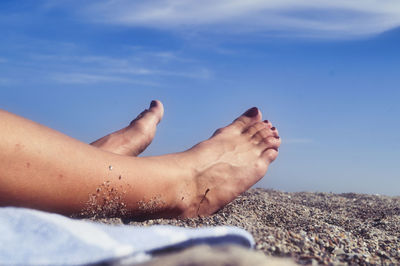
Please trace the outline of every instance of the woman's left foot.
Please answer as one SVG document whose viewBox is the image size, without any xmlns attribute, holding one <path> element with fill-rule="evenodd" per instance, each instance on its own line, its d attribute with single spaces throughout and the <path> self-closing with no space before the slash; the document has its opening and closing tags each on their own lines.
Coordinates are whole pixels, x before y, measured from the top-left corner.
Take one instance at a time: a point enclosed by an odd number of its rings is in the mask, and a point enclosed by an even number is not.
<svg viewBox="0 0 400 266">
<path fill-rule="evenodd" d="M 136 156 L 143 152 L 152 141 L 155 135 L 157 125 L 162 119 L 164 111 L 163 105 L 159 100 L 155 100 L 150 103 L 150 108 L 145 110 L 126 127 L 101 138 L 91 143 L 91 145 L 110 152 L 122 155 Z"/>
</svg>

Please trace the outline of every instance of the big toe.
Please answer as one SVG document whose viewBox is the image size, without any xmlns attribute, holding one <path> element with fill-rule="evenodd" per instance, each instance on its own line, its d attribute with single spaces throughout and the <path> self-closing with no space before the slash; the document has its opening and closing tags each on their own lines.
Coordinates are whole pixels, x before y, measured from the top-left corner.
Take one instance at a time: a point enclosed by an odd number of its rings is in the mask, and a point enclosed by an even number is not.
<svg viewBox="0 0 400 266">
<path fill-rule="evenodd" d="M 157 100 L 153 100 L 150 105 L 149 109 L 147 109 L 137 116 L 130 124 L 127 129 L 129 130 L 131 129 L 136 131 L 140 131 L 148 135 L 149 131 L 154 131 L 156 126 L 161 120 L 163 116 L 164 112 L 163 104 L 159 101 Z"/>
<path fill-rule="evenodd" d="M 257 107 L 253 107 L 249 109 L 236 119 L 234 121 L 229 127 L 230 128 L 238 130 L 241 133 L 248 129 L 251 126 L 255 123 L 260 122 L 262 118 L 262 115 L 260 111 Z"/>
<path fill-rule="evenodd" d="M 164 114 L 164 108 L 162 102 L 158 100 L 153 100 L 150 105 L 150 107 L 148 113 L 153 115 L 153 119 L 155 119 L 157 125 L 160 122 Z"/>
</svg>

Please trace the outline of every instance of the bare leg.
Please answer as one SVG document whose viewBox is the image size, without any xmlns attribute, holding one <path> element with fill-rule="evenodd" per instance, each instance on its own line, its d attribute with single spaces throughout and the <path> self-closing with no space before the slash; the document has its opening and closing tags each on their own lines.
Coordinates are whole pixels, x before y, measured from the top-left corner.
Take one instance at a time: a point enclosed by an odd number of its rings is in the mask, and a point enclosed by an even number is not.
<svg viewBox="0 0 400 266">
<path fill-rule="evenodd" d="M 104 151 L 76 140 L 46 127 L 4 111 L 0 111 L 0 206 L 19 206 L 35 208 L 69 215 L 79 213 L 84 209 L 91 196 L 96 193 L 99 188 L 104 190 L 103 183 L 108 181 L 113 188 L 118 191 L 127 208 L 134 215 L 140 213 L 142 208 L 141 204 L 150 200 L 155 197 L 162 197 L 163 204 L 158 210 L 160 217 L 167 214 L 174 215 L 179 214 L 180 204 L 176 198 L 180 184 L 179 179 L 189 178 L 189 170 L 178 167 L 172 156 L 166 156 L 165 159 L 159 158 L 141 158 L 119 155 Z"/>
<path fill-rule="evenodd" d="M 144 110 L 138 117 L 131 122 L 130 125 L 122 129 L 112 133 L 93 142 L 91 145 L 107 151 L 122 155 L 131 155 L 136 156 L 145 150 L 152 141 L 155 135 L 157 125 L 161 120 L 163 116 L 164 110 L 162 103 L 156 100 L 151 102 L 149 109 Z"/>
<path fill-rule="evenodd" d="M 107 190 L 119 193 L 118 200 L 122 201 L 129 215 L 135 216 L 144 215 L 148 217 L 188 217 L 211 214 L 232 200 L 264 176 L 268 166 L 276 157 L 280 141 L 277 137 L 277 131 L 268 123 L 261 122 L 261 115 L 258 110 L 252 108 L 227 127 L 217 131 L 209 140 L 202 142 L 185 152 L 155 157 L 147 157 L 143 158 L 117 155 L 83 143 L 46 127 L 4 111 L 0 111 L 0 206 L 19 206 L 35 208 L 69 215 L 79 213 L 86 208 L 88 201 L 102 189 L 105 182 L 108 186 Z M 104 202 L 112 200 L 105 195 Z M 105 204 L 101 200 L 97 204 Z"/>
</svg>

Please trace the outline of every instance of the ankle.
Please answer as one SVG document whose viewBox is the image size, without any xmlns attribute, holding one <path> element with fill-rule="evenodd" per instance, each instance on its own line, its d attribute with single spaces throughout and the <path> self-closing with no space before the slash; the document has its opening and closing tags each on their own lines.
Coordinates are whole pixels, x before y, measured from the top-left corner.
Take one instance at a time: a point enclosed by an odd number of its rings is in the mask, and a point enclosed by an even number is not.
<svg viewBox="0 0 400 266">
<path fill-rule="evenodd" d="M 146 191 L 151 193 L 146 193 L 142 196 L 144 201 L 154 201 L 151 199 L 159 198 L 161 204 L 154 203 L 154 208 L 147 210 L 146 208 L 142 209 L 142 216 L 149 218 L 164 217 L 162 218 L 186 217 L 185 213 L 189 210 L 193 208 L 195 194 L 195 174 L 191 166 L 193 163 L 193 159 L 185 152 L 172 154 L 156 157 L 149 157 L 139 158 L 142 162 L 142 168 L 148 168 L 149 173 L 155 183 L 150 190 L 149 185 L 145 185 L 146 189 L 142 189 L 141 191 Z M 154 165 L 158 165 L 155 169 Z"/>
<path fill-rule="evenodd" d="M 184 152 L 172 155 L 169 159 L 171 159 L 173 165 L 170 169 L 174 168 L 178 170 L 174 174 L 173 172 L 172 177 L 174 180 L 171 185 L 171 188 L 168 192 L 170 198 L 172 198 L 171 202 L 171 206 L 176 214 L 172 217 L 178 217 L 182 218 L 189 217 L 193 217 L 196 209 L 198 205 L 198 185 L 196 181 L 198 175 L 198 171 L 196 167 L 196 163 L 198 160 L 195 153 L 190 150 Z"/>
</svg>

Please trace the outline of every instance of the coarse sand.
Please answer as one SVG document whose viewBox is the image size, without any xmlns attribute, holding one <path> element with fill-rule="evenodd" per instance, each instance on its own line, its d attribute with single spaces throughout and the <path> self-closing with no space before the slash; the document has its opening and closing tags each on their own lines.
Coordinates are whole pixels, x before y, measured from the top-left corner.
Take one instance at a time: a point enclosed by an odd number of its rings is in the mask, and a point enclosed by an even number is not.
<svg viewBox="0 0 400 266">
<path fill-rule="evenodd" d="M 348 193 L 343 194 L 302 192 L 292 193 L 257 188 L 249 190 L 215 214 L 209 217 L 178 220 L 159 219 L 140 222 L 115 218 L 96 219 L 100 222 L 119 224 L 123 223 L 138 226 L 148 226 L 158 224 L 166 224 L 187 227 L 197 227 L 227 225 L 240 227 L 250 232 L 256 240 L 256 250 L 261 251 L 270 257 L 287 257 L 300 264 L 331 264 L 336 265 L 357 264 L 366 265 L 373 264 L 396 265 L 400 264 L 400 197 L 394 197 Z"/>
</svg>

